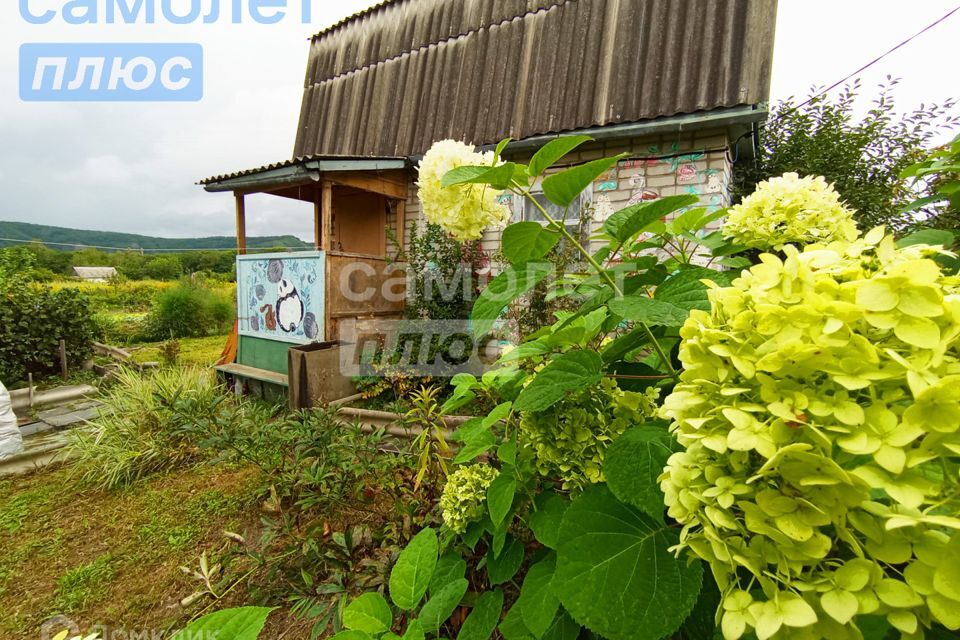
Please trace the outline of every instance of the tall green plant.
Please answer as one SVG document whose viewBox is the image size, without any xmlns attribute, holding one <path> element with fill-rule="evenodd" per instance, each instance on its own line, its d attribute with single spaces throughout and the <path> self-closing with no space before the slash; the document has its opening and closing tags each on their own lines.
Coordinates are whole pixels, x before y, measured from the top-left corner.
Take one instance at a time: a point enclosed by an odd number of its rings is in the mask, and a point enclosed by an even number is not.
<svg viewBox="0 0 960 640">
<path fill-rule="evenodd" d="M 799 105 L 792 99 L 784 100 L 773 107 L 767 120 L 759 129 L 759 146 L 754 161 L 739 162 L 735 165 L 734 182 L 735 196 L 742 198 L 752 193 L 760 182 L 787 172 L 795 172 L 803 176 L 822 176 L 835 187 L 845 202 L 855 211 L 858 225 L 862 231 L 883 224 L 897 231 L 913 225 L 915 216 L 903 209 L 915 197 L 907 179 L 900 173 L 926 155 L 932 140 L 944 130 L 958 123 L 954 101 L 926 106 L 902 114 L 898 110 L 891 92 L 898 82 L 892 80 L 888 85 L 880 87 L 879 94 L 866 114 L 859 116 L 857 106 L 860 88 L 858 83 L 845 87 L 835 98 L 826 94 L 813 97 Z"/>
<path fill-rule="evenodd" d="M 448 518 L 457 517 L 436 532 L 426 530 L 403 552 L 390 580 L 390 597 L 406 622 L 398 624 L 386 600 L 378 597 L 360 598 L 351 605 L 377 618 L 375 626 L 360 615 L 342 638 L 394 637 L 391 630 L 400 627 L 406 637 L 487 638 L 497 630 L 505 638 L 577 637 L 583 627 L 608 638 L 657 638 L 678 630 L 699 599 L 702 566 L 670 551 L 679 541 L 679 531 L 665 518 L 662 500 L 622 501 L 611 489 L 636 476 L 646 479 L 649 496 L 659 492 L 650 473 L 671 445 L 664 424 L 651 419 L 656 386 L 670 387 L 679 374 L 673 353 L 678 329 L 691 309 L 708 306 L 705 278 L 725 281 L 727 276 L 692 264 L 696 252 L 682 251 L 661 261 L 654 257 L 624 266 L 622 259 L 679 244 L 725 255 L 736 250 L 718 234 L 702 230 L 717 217 L 696 206 L 696 197 L 678 196 L 625 208 L 609 217 L 598 236 L 606 246 L 594 253 L 531 196 L 532 183 L 542 176 L 543 195 L 561 208 L 569 207 L 589 184 L 621 158 L 606 158 L 557 172 L 550 167 L 589 138 L 576 136 L 557 139 L 540 150 L 527 165 L 499 161 L 499 148 L 493 166 L 462 164 L 442 175 L 435 190 L 422 170 L 420 184 L 425 193 L 442 189 L 454 200 L 458 188 L 476 201 L 460 213 L 485 219 L 502 217 L 489 209 L 491 197 L 474 189 L 509 190 L 539 207 L 547 223 L 519 222 L 503 230 L 502 251 L 507 263 L 480 295 L 470 314 L 474 332 L 480 335 L 489 331 L 508 304 L 542 284 L 551 296 L 579 300 L 576 307 L 502 357 L 499 367 L 478 379 L 464 373 L 454 378 L 455 392 L 443 409 L 450 413 L 475 396 L 496 397 L 498 404 L 489 415 L 468 421 L 455 435 L 460 447 L 441 503 Z M 546 256 L 562 241 L 590 271 L 555 278 Z M 605 463 L 609 445 L 642 429 L 647 441 L 613 467 Z M 448 620 L 464 600 L 472 609 L 458 629 Z M 423 165 L 448 165 L 426 156 Z M 479 225 L 461 220 L 461 227 L 472 230 Z M 592 398 L 581 410 L 576 398 Z"/>
<path fill-rule="evenodd" d="M 29 282 L 15 274 L 0 272 L 0 378 L 8 384 L 26 379 L 27 375 L 46 376 L 60 372 L 59 340 L 64 340 L 69 369 L 77 370 L 92 354 L 92 343 L 98 331 L 88 298 L 78 291 L 66 289 L 56 290 Z"/>
</svg>

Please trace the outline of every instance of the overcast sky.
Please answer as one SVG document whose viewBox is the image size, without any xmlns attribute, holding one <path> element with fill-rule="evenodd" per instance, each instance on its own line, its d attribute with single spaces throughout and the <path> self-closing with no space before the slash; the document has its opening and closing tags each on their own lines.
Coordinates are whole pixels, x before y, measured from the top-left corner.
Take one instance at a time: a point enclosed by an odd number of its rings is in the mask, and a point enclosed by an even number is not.
<svg viewBox="0 0 960 640">
<path fill-rule="evenodd" d="M 231 196 L 207 193 L 193 184 L 202 177 L 288 159 L 292 154 L 310 34 L 372 3 L 368 0 L 317 1 L 310 26 L 293 16 L 276 25 L 64 25 L 59 19 L 48 25 L 28 25 L 19 17 L 16 0 L 0 0 L 0 207 L 0 219 L 53 225 L 178 237 L 234 234 Z M 206 54 L 205 97 L 199 103 L 21 103 L 18 91 L 18 51 L 21 44 L 31 42 L 138 42 L 202 42 Z M 780 0 L 773 71 L 772 99 L 806 94 L 811 86 L 831 84 L 949 11 L 959 0 Z M 903 79 L 893 94 L 903 110 L 960 96 L 960 82 L 954 62 L 960 23 L 960 12 L 864 73 L 863 87 L 870 90 L 888 74 Z M 257 196 L 248 205 L 248 234 L 253 235 L 296 234 L 310 239 L 312 228 L 310 209 L 279 209 L 281 199 Z M 35 12 L 63 5 L 63 0 L 29 0 Z"/>
</svg>

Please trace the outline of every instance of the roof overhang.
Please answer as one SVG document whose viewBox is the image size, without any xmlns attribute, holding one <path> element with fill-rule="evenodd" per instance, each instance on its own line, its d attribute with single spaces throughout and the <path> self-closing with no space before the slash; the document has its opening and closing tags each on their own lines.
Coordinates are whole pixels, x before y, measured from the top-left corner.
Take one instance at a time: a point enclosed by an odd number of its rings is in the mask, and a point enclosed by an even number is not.
<svg viewBox="0 0 960 640">
<path fill-rule="evenodd" d="M 644 137 L 667 133 L 672 134 L 687 131 L 727 128 L 733 141 L 743 134 L 751 131 L 756 123 L 766 120 L 768 113 L 767 103 L 760 104 L 717 109 L 702 112 L 663 117 L 640 122 L 612 124 L 565 132 L 533 136 L 510 142 L 506 148 L 506 152 L 524 152 L 536 150 L 553 139 L 572 134 L 587 135 L 597 141 L 613 140 Z M 485 150 L 494 150 L 496 143 L 480 147 Z"/>
<path fill-rule="evenodd" d="M 207 192 L 243 191 L 248 192 L 271 190 L 283 187 L 290 187 L 320 182 L 322 174 L 333 172 L 372 172 L 403 169 L 407 166 L 406 158 L 386 157 L 364 157 L 360 158 L 340 157 L 317 157 L 300 159 L 206 179 L 199 182 Z"/>
</svg>

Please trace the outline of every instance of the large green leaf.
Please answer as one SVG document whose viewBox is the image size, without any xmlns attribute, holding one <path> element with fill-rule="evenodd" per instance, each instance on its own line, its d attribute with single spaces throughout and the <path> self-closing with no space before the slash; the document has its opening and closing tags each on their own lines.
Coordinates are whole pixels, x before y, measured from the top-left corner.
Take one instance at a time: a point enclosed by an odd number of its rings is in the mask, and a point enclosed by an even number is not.
<svg viewBox="0 0 960 640">
<path fill-rule="evenodd" d="M 256 640 L 265 625 L 267 618 L 275 608 L 263 607 L 242 607 L 222 610 L 206 615 L 191 623 L 185 628 L 174 636 L 172 640 L 185 640 L 202 637 L 214 637 L 229 638 L 233 640 Z"/>
<path fill-rule="evenodd" d="M 483 593 L 478 599 L 473 609 L 462 625 L 457 637 L 458 640 L 488 640 L 497 626 L 503 606 L 504 594 L 499 588 L 495 590 Z"/>
<path fill-rule="evenodd" d="M 736 274 L 732 272 L 719 272 L 711 269 L 700 267 L 688 267 L 672 275 L 657 287 L 654 293 L 654 299 L 660 300 L 689 311 L 694 309 L 709 310 L 710 305 L 707 293 L 707 286 L 700 280 L 711 280 L 723 286 L 728 286 Z"/>
<path fill-rule="evenodd" d="M 442 624 L 450 617 L 460 603 L 468 588 L 469 584 L 465 578 L 460 578 L 449 583 L 429 598 L 422 608 L 418 619 L 424 631 L 429 634 L 437 632 Z"/>
<path fill-rule="evenodd" d="M 569 136 L 563 136 L 550 141 L 538 150 L 529 162 L 529 175 L 532 177 L 537 177 L 545 170 L 561 159 L 577 147 L 593 139 L 585 135 L 571 135 Z"/>
<path fill-rule="evenodd" d="M 445 173 L 441 180 L 441 187 L 447 187 L 459 184 L 469 184 L 473 183 L 488 184 L 497 189 L 504 189 L 508 188 L 518 166 L 511 162 L 507 162 L 493 167 L 487 166 L 463 166 L 455 168 Z"/>
<path fill-rule="evenodd" d="M 643 322 L 649 325 L 680 326 L 684 323 L 688 315 L 688 311 L 669 302 L 652 298 L 640 292 L 617 298 L 611 299 L 608 305 L 611 310 L 626 319 L 638 322 Z"/>
<path fill-rule="evenodd" d="M 631 205 L 610 215 L 604 223 L 604 229 L 606 233 L 622 244 L 654 222 L 679 209 L 697 202 L 699 197 L 691 194 L 685 195 L 669 196 L 650 202 Z"/>
<path fill-rule="evenodd" d="M 579 195 L 585 188 L 627 154 L 620 154 L 616 156 L 595 160 L 555 173 L 543 179 L 542 186 L 543 193 L 548 200 L 561 207 L 568 207 Z"/>
<path fill-rule="evenodd" d="M 484 427 L 481 422 L 480 427 L 475 432 L 470 433 L 469 437 L 463 435 L 464 445 L 458 452 L 454 460 L 454 464 L 462 464 L 470 461 L 485 452 L 495 444 L 496 440 L 494 433 L 490 427 Z"/>
<path fill-rule="evenodd" d="M 532 634 L 523 622 L 521 610 L 519 603 L 515 602 L 502 621 L 498 628 L 504 640 L 534 640 Z"/>
<path fill-rule="evenodd" d="M 705 572 L 703 578 L 703 586 L 693 609 L 682 625 L 683 636 L 688 640 L 722 640 L 723 636 L 721 630 L 716 623 L 716 614 L 721 601 L 721 594 L 711 573 Z"/>
<path fill-rule="evenodd" d="M 344 626 L 352 630 L 357 630 L 376 635 L 389 630 L 392 626 L 393 616 L 389 605 L 383 597 L 377 592 L 367 592 L 354 599 L 345 609 L 342 616 Z"/>
<path fill-rule="evenodd" d="M 954 244 L 955 240 L 954 234 L 950 231 L 933 229 L 921 229 L 898 240 L 896 244 L 898 248 L 919 244 L 936 245 L 941 245 L 949 249 Z"/>
<path fill-rule="evenodd" d="M 404 640 L 425 640 L 425 632 L 419 620 L 415 619 L 409 622 L 406 630 L 402 638 Z"/>
<path fill-rule="evenodd" d="M 569 505 L 569 501 L 553 493 L 544 493 L 537 497 L 536 503 L 537 509 L 529 515 L 529 525 L 537 540 L 548 548 L 555 549 L 558 542 L 560 527 L 563 515 Z"/>
<path fill-rule="evenodd" d="M 598 382 L 601 377 L 602 360 L 599 354 L 593 351 L 578 350 L 563 354 L 553 359 L 534 378 L 520 394 L 514 405 L 516 411 L 543 411 L 564 397 L 567 391 L 584 388 Z"/>
<path fill-rule="evenodd" d="M 522 564 L 524 557 L 524 542 L 510 536 L 502 552 L 498 555 L 494 553 L 492 548 L 488 550 L 486 567 L 490 585 L 496 585 L 506 582 L 514 577 Z"/>
<path fill-rule="evenodd" d="M 429 585 L 428 593 L 433 594 L 441 589 L 450 582 L 459 578 L 463 578 L 466 571 L 466 561 L 455 551 L 449 551 L 440 557 Z"/>
<path fill-rule="evenodd" d="M 511 302 L 524 293 L 530 290 L 554 270 L 549 263 L 527 263 L 522 268 L 508 267 L 488 283 L 487 287 L 481 292 L 474 304 L 471 314 L 471 318 L 475 335 L 481 336 L 491 330 L 496 320 L 504 308 Z"/>
<path fill-rule="evenodd" d="M 617 500 L 605 485 L 592 485 L 573 502 L 564 515 L 552 588 L 565 608 L 578 623 L 611 640 L 657 640 L 677 629 L 690 612 L 700 591 L 702 568 L 699 562 L 690 563 L 686 556 L 677 557 L 669 548 L 679 543 L 679 530 L 657 522 L 636 509 Z"/>
<path fill-rule="evenodd" d="M 659 487 L 658 477 L 662 474 L 667 460 L 672 453 L 670 436 L 665 429 L 647 425 L 630 428 L 611 444 L 605 455 L 604 472 L 609 488 L 618 499 L 634 506 L 658 521 L 662 520 L 664 508 L 663 495 Z"/>
<path fill-rule="evenodd" d="M 400 554 L 390 576 L 389 583 L 390 595 L 395 605 L 402 610 L 411 610 L 416 606 L 427 591 L 438 560 L 439 544 L 435 529 L 425 528 L 415 536 Z"/>
<path fill-rule="evenodd" d="M 520 609 L 524 625 L 535 638 L 541 638 L 551 625 L 559 608 L 560 602 L 551 587 L 551 581 L 554 576 L 556 561 L 556 555 L 551 552 L 547 557 L 530 567 L 522 585 L 520 595 L 516 604 Z"/>
<path fill-rule="evenodd" d="M 487 489 L 487 501 L 491 520 L 494 526 L 499 528 L 510 511 L 516 490 L 517 481 L 515 476 L 511 473 L 503 472 L 498 475 L 491 483 Z"/>
<path fill-rule="evenodd" d="M 601 352 L 602 359 L 606 363 L 615 362 L 624 358 L 626 355 L 644 345 L 649 341 L 649 337 L 646 331 L 641 328 L 636 328 L 617 338 L 607 345 Z"/>
<path fill-rule="evenodd" d="M 561 609 L 561 610 L 543 636 L 542 640 L 577 640 L 582 630 L 581 626 L 572 619 L 567 612 Z"/>
<path fill-rule="evenodd" d="M 523 264 L 531 260 L 538 260 L 542 258 L 556 245 L 560 238 L 560 234 L 534 221 L 525 221 L 512 224 L 504 229 L 501 238 L 501 249 L 506 258 L 514 265 Z"/>
</svg>

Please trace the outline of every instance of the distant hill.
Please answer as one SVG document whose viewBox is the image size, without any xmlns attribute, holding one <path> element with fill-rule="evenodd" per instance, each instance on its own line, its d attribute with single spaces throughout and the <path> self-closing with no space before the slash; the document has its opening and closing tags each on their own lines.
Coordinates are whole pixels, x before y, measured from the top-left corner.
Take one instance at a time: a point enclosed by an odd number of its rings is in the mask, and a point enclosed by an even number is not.
<svg viewBox="0 0 960 640">
<path fill-rule="evenodd" d="M 126 249 L 154 249 L 177 250 L 206 249 L 235 249 L 237 240 L 231 236 L 218 236 L 194 238 L 163 238 L 124 233 L 75 229 L 18 222 L 0 221 L 0 248 L 23 244 L 3 239 L 38 241 L 53 249 L 70 250 L 76 249 L 80 245 Z M 312 245 L 292 235 L 276 236 L 247 237 L 247 247 L 261 249 L 278 247 L 301 249 L 309 249 Z"/>
</svg>

